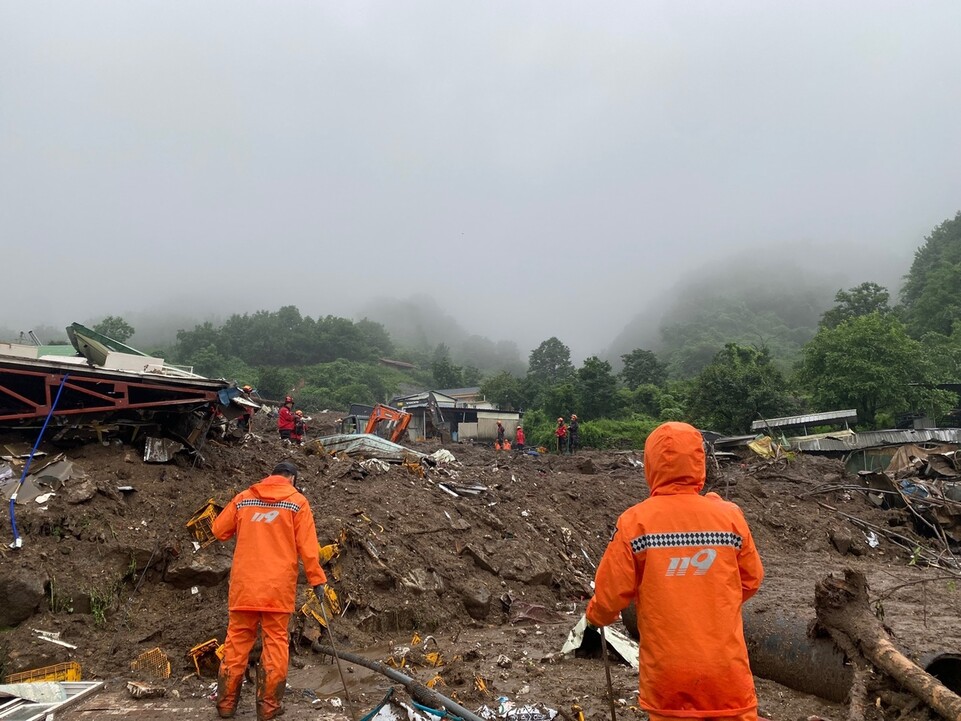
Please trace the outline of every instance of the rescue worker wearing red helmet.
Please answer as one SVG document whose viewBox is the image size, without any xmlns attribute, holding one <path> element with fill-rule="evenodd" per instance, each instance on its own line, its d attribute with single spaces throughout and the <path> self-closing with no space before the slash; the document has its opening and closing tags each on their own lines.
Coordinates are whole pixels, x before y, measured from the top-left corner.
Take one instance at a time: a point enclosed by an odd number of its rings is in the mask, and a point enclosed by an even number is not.
<svg viewBox="0 0 961 721">
<path fill-rule="evenodd" d="M 278 429 L 281 440 L 286 444 L 291 443 L 291 435 L 295 427 L 295 418 L 293 410 L 294 401 L 292 397 L 288 395 L 285 398 L 283 406 L 280 409 L 278 415 Z"/>
<path fill-rule="evenodd" d="M 300 445 L 303 445 L 304 441 L 304 437 L 308 429 L 307 422 L 308 418 L 305 418 L 302 410 L 298 409 L 294 415 L 294 428 L 291 432 L 290 438 L 292 443 Z"/>
<path fill-rule="evenodd" d="M 270 475 L 234 497 L 214 521 L 212 531 L 221 542 L 236 537 L 230 576 L 228 604 L 229 618 L 223 658 L 218 675 L 217 710 L 221 719 L 235 716 L 249 655 L 260 629 L 263 636 L 263 649 L 257 671 L 256 695 L 258 720 L 266 721 L 282 714 L 288 664 L 288 623 L 295 606 L 298 575 L 298 557 L 303 563 L 305 574 L 318 597 L 324 598 L 327 578 L 319 562 L 319 550 L 314 519 L 308 500 L 294 486 L 299 471 L 292 462 L 284 461 L 277 464 Z"/>
<path fill-rule="evenodd" d="M 557 419 L 557 425 L 554 432 L 555 432 L 558 453 L 563 454 L 565 450 L 566 444 L 567 428 L 565 425 L 563 416 Z"/>
<path fill-rule="evenodd" d="M 597 627 L 614 623 L 622 609 L 635 601 L 640 639 L 639 704 L 653 721 L 704 718 L 746 721 L 757 720 L 757 700 L 742 627 L 741 605 L 759 589 L 764 571 L 747 522 L 738 506 L 712 493 L 700 495 L 705 482 L 705 454 L 701 432 L 686 423 L 668 422 L 658 427 L 645 442 L 644 464 L 651 497 L 620 514 L 614 535 L 599 564 L 595 580 L 595 594 L 587 606 L 586 620 Z"/>
</svg>

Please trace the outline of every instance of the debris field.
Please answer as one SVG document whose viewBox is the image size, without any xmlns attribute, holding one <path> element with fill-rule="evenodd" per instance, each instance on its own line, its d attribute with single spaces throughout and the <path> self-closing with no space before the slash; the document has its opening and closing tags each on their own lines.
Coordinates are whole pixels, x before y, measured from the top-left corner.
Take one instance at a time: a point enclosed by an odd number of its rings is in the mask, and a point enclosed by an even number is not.
<svg viewBox="0 0 961 721">
<path fill-rule="evenodd" d="M 641 452 L 582 451 L 573 456 L 495 451 L 486 446 L 430 442 L 407 444 L 420 455 L 449 450 L 453 462 L 387 464 L 325 454 L 317 443 L 284 447 L 267 419 L 257 417 L 254 433 L 241 443 L 206 442 L 200 459 L 178 453 L 165 463 L 145 463 L 143 447 L 108 440 L 59 448 L 45 442 L 38 463 L 68 462 L 71 468 L 15 508 L 23 548 L 0 550 L 0 675 L 77 662 L 84 680 L 105 679 L 105 688 L 57 716 L 66 719 L 90 718 L 95 709 L 145 718 L 212 719 L 217 646 L 224 640 L 231 543 L 206 542 L 203 525 L 215 509 L 287 457 L 301 468 L 298 483 L 311 503 L 340 612 L 330 620 L 335 647 L 386 663 L 472 710 L 497 711 L 503 700 L 555 710 L 561 718 L 609 716 L 604 668 L 599 651 L 562 655 L 560 650 L 590 597 L 593 572 L 621 512 L 647 495 Z M 806 630 L 815 619 L 815 582 L 849 568 L 866 574 L 871 602 L 900 650 L 915 661 L 961 651 L 955 539 L 926 533 L 911 504 L 879 503 L 865 479 L 846 472 L 840 460 L 811 455 L 765 459 L 749 453 L 710 468 L 709 487 L 741 506 L 751 526 L 767 573 L 760 591 L 745 607 L 747 625 Z M 332 640 L 313 616 L 297 612 L 292 619 L 286 719 L 356 718 L 370 712 L 396 683 L 360 667 L 345 663 L 350 705 L 331 659 L 313 649 Z M 770 719 L 841 718 L 849 713 L 845 699 L 830 700 L 757 676 L 760 713 Z M 925 719 L 931 714 L 877 674 L 868 687 L 867 718 Z M 615 656 L 611 675 L 619 718 L 644 718 L 636 703 L 637 673 Z M 8 452 L 14 479 L 19 476 L 17 452 L 30 438 L 12 434 L 0 438 L 0 456 Z M 313 433 L 333 432 L 335 413 L 315 414 Z M 252 690 L 245 688 L 237 718 L 255 718 Z M 298 602 L 306 602 L 307 583 L 302 576 Z"/>
</svg>

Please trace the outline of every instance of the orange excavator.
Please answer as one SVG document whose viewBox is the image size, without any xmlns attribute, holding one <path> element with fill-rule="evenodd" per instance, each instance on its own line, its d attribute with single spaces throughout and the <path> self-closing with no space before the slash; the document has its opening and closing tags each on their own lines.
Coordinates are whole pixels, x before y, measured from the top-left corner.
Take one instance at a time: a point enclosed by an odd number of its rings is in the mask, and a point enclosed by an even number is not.
<svg viewBox="0 0 961 721">
<path fill-rule="evenodd" d="M 411 414 L 382 404 L 378 404 L 373 407 L 364 432 L 378 435 L 396 443 L 402 438 L 412 418 Z"/>
</svg>

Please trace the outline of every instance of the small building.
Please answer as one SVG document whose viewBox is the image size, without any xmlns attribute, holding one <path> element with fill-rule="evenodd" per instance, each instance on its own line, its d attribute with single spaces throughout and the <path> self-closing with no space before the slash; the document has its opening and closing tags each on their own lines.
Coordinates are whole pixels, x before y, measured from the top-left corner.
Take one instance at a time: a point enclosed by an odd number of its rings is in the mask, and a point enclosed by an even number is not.
<svg viewBox="0 0 961 721">
<path fill-rule="evenodd" d="M 517 427 L 522 420 L 519 412 L 496 409 L 479 394 L 479 388 L 463 388 L 438 391 L 426 391 L 392 399 L 390 405 L 410 413 L 412 417 L 408 430 L 409 437 L 413 440 L 438 437 L 444 440 L 490 442 L 496 439 L 496 423 L 500 420 L 509 439 L 513 439 Z"/>
<path fill-rule="evenodd" d="M 480 387 L 464 387 L 466 388 L 443 389 L 435 392 L 454 399 L 461 405 L 470 407 L 491 409 L 493 406 L 480 391 Z"/>
</svg>

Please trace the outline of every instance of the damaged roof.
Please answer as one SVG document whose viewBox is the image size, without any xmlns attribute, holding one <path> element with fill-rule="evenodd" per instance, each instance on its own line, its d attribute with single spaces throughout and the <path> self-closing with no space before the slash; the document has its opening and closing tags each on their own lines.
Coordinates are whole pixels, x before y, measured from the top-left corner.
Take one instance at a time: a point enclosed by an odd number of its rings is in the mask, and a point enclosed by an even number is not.
<svg viewBox="0 0 961 721">
<path fill-rule="evenodd" d="M 843 410 L 799 415 L 758 420 L 751 423 L 751 431 L 762 431 L 768 428 L 783 428 L 800 427 L 832 423 L 852 423 L 857 422 L 857 413 L 856 409 Z"/>
<path fill-rule="evenodd" d="M 835 436 L 819 437 L 808 440 L 789 439 L 796 450 L 806 452 L 846 452 L 861 449 L 881 446 L 932 442 L 961 443 L 961 429 L 956 428 L 892 430 L 869 431 Z"/>
</svg>

